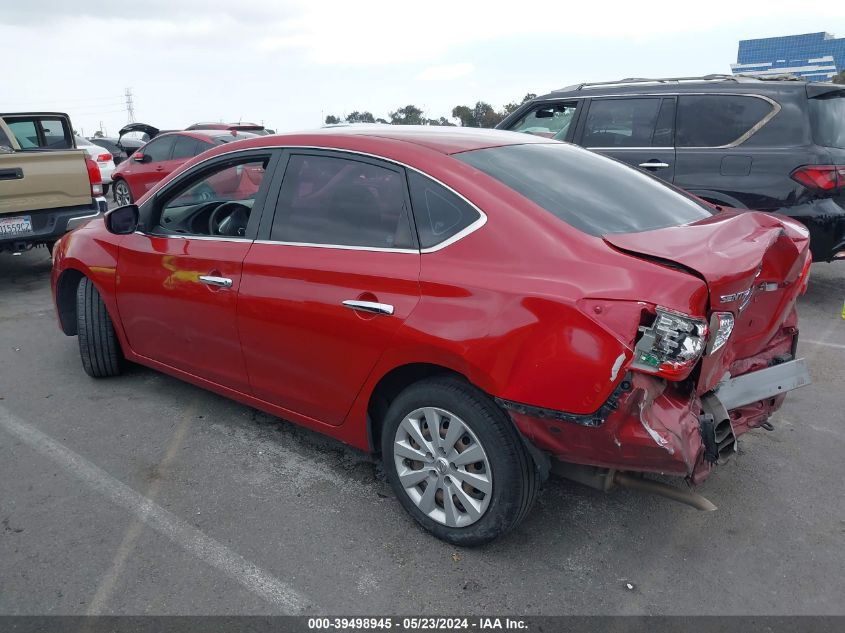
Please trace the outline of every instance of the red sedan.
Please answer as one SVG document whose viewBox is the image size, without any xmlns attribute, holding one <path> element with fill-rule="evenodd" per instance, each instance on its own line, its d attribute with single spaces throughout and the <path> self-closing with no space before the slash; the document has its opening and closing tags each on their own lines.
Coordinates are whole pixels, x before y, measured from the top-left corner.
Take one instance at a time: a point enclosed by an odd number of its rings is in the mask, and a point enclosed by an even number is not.
<svg viewBox="0 0 845 633">
<path fill-rule="evenodd" d="M 737 435 L 766 424 L 789 390 L 810 382 L 803 361 L 796 358 L 796 299 L 806 289 L 810 260 L 807 231 L 791 220 L 760 213 L 720 212 L 632 168 L 566 143 L 504 132 L 453 128 L 364 127 L 256 138 L 216 148 L 191 161 L 138 200 L 65 236 L 54 250 L 53 290 L 62 331 L 78 336 L 83 368 L 93 377 L 115 376 L 125 360 L 143 364 L 383 456 L 384 469 L 402 505 L 421 525 L 446 541 L 467 545 L 485 542 L 515 527 L 528 512 L 549 469 L 605 489 L 615 484 L 656 487 L 642 472 L 667 473 L 698 484 L 735 451 Z M 659 490 L 704 507 L 704 501 L 673 488 Z"/>
<path fill-rule="evenodd" d="M 130 204 L 142 197 L 160 181 L 194 157 L 214 147 L 233 141 L 256 137 L 256 134 L 240 131 L 195 130 L 160 134 L 133 153 L 129 159 L 122 162 L 113 173 L 114 200 L 121 205 Z"/>
</svg>

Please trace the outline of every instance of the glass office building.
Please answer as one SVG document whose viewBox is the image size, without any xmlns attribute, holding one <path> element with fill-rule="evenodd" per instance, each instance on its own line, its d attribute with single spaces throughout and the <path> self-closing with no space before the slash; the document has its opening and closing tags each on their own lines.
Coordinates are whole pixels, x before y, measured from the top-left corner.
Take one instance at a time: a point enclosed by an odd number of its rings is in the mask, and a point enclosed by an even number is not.
<svg viewBox="0 0 845 633">
<path fill-rule="evenodd" d="M 828 81 L 835 75 L 845 69 L 845 38 L 837 38 L 826 32 L 740 41 L 736 63 L 730 65 L 734 74 L 765 75 L 793 74 L 810 81 Z"/>
</svg>

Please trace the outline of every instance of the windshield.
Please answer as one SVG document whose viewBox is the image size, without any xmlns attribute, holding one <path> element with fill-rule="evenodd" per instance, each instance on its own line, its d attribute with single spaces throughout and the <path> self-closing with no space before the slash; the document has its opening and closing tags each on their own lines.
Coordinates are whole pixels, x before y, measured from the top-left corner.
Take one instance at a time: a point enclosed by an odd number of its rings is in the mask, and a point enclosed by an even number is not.
<svg viewBox="0 0 845 633">
<path fill-rule="evenodd" d="M 598 154 L 565 143 L 548 143 L 505 146 L 464 152 L 452 156 L 473 166 L 503 183 L 579 230 L 594 236 L 607 234 L 639 232 L 684 224 L 710 217 L 714 211 L 650 175 Z"/>
<path fill-rule="evenodd" d="M 814 140 L 819 145 L 827 147 L 845 148 L 845 90 L 843 90 L 809 100 L 811 120 Z"/>
</svg>

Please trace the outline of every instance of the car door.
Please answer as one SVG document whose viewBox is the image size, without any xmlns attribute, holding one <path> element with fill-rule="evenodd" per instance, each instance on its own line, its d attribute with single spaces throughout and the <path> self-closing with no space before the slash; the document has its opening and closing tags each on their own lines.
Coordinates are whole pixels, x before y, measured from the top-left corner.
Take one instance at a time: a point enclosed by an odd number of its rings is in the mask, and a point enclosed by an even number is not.
<svg viewBox="0 0 845 633">
<path fill-rule="evenodd" d="M 249 393 L 249 384 L 244 365 L 236 322 L 237 294 L 241 284 L 242 263 L 254 240 L 278 152 L 267 150 L 242 152 L 197 165 L 156 194 L 141 207 L 143 229 L 125 237 L 121 243 L 117 275 L 117 302 L 126 336 L 133 351 L 152 360 L 227 387 Z M 248 172 L 251 176 L 245 184 L 243 175 Z"/>
<path fill-rule="evenodd" d="M 135 199 L 139 198 L 150 190 L 156 184 L 172 171 L 169 164 L 171 160 L 172 152 L 176 139 L 176 135 L 166 135 L 152 140 L 140 149 L 131 159 L 135 162 L 128 173 L 132 175 L 129 179 Z M 135 157 L 141 155 L 140 159 Z"/>
<path fill-rule="evenodd" d="M 334 426 L 342 423 L 359 390 L 392 337 L 418 303 L 420 255 L 411 223 L 407 189 L 403 167 L 349 153 L 296 150 L 285 156 L 287 162 L 271 225 L 262 228 L 264 239 L 258 240 L 245 258 L 239 296 L 238 325 L 253 394 L 274 405 Z"/>
<path fill-rule="evenodd" d="M 649 172 L 669 182 L 674 182 L 675 166 L 674 127 L 675 98 L 655 96 L 627 97 L 612 97 L 592 98 L 578 131 L 577 142 L 585 148 L 607 155 Z"/>
</svg>

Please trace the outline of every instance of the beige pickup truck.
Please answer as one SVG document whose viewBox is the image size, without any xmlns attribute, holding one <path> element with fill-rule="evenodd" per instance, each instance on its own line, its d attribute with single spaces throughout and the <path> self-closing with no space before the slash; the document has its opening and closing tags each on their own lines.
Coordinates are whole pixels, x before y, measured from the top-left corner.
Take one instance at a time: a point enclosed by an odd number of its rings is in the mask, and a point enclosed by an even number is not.
<svg viewBox="0 0 845 633">
<path fill-rule="evenodd" d="M 42 244 L 51 249 L 54 242 L 70 230 L 107 210 L 107 202 L 103 196 L 99 169 L 83 150 L 76 149 L 71 123 L 66 113 L 0 113 L 0 252 L 20 252 Z"/>
</svg>

